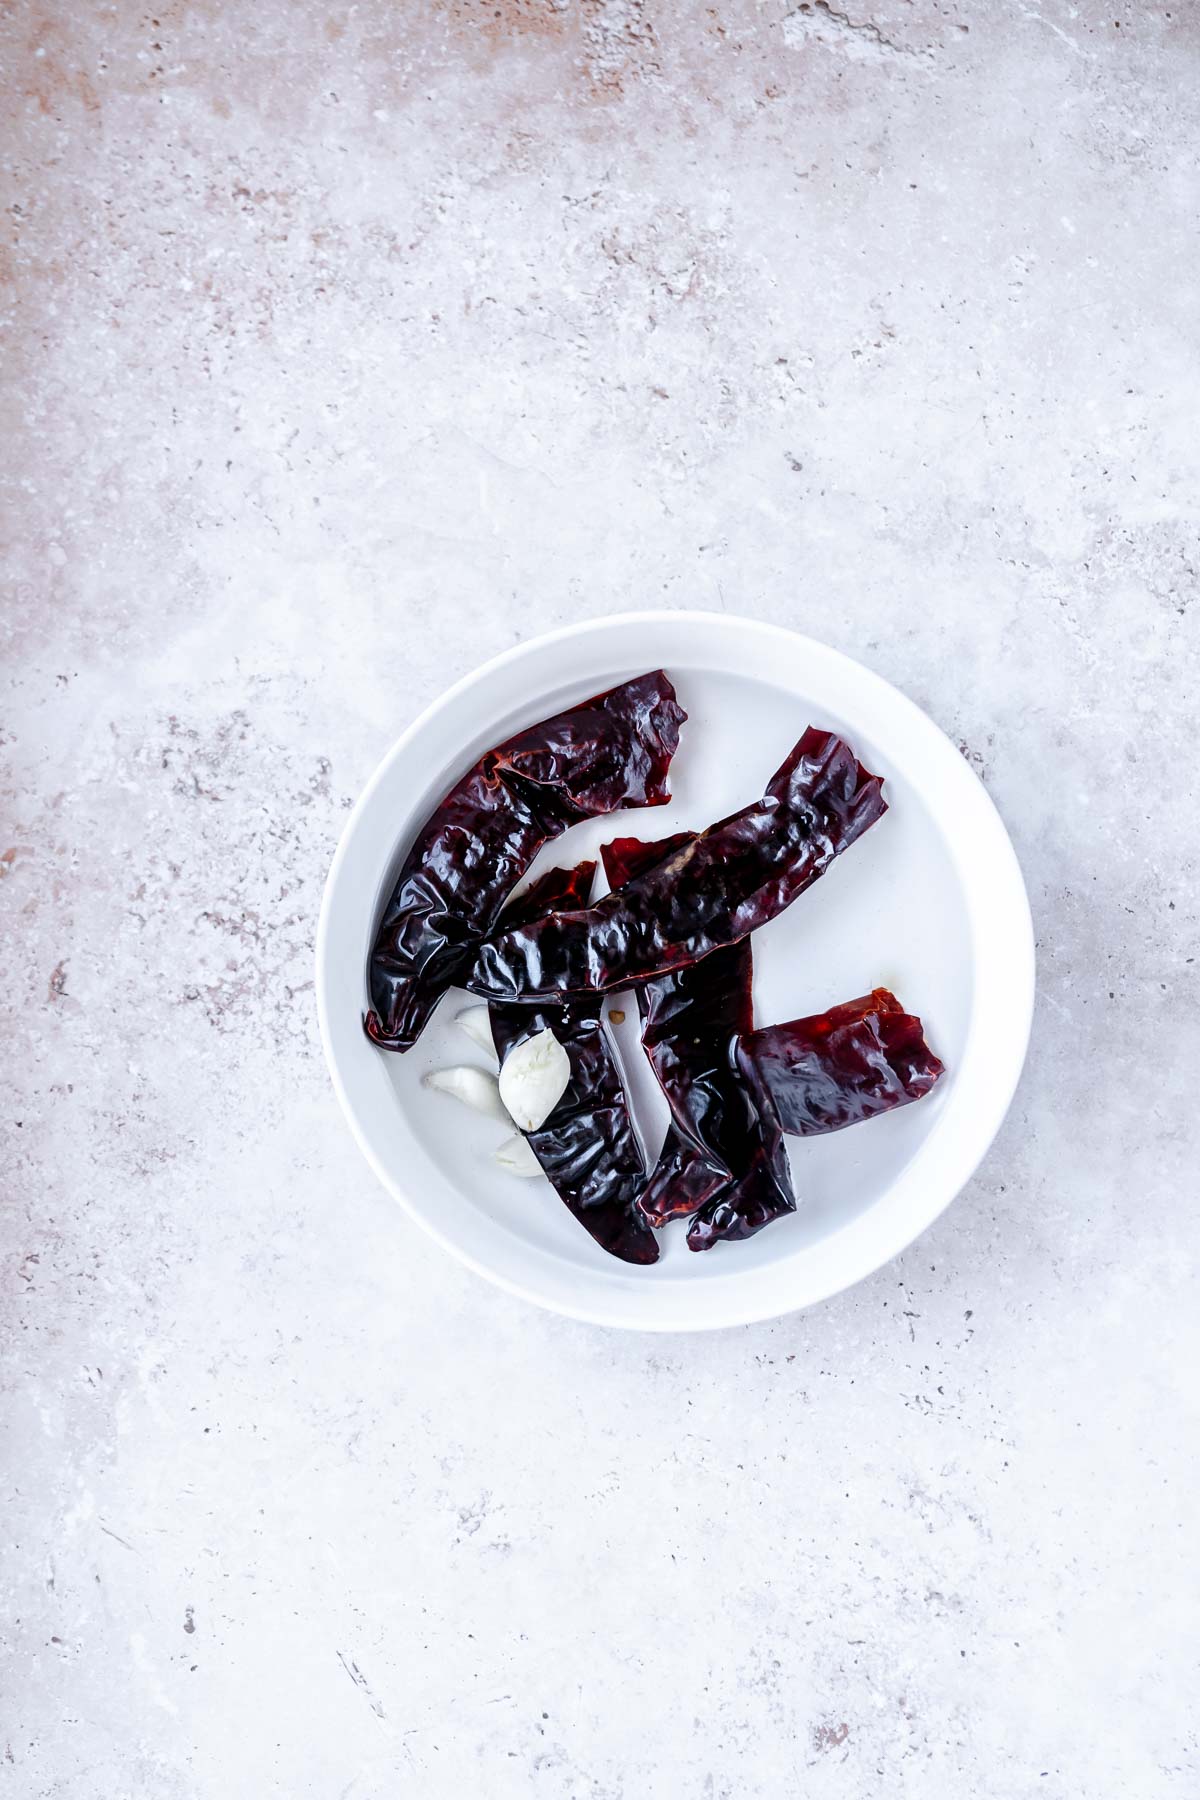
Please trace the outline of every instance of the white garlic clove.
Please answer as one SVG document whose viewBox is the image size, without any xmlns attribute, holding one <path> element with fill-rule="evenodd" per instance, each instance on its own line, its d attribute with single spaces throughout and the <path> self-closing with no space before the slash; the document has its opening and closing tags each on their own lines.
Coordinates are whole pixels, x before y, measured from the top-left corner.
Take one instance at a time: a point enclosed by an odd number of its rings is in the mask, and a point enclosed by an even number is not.
<svg viewBox="0 0 1200 1800">
<path fill-rule="evenodd" d="M 546 1028 L 515 1046 L 504 1060 L 499 1077 L 500 1097 L 517 1125 L 524 1131 L 536 1130 L 544 1123 L 557 1105 L 569 1083 L 571 1070 L 568 1054 L 550 1029 Z"/>
<path fill-rule="evenodd" d="M 497 1059 L 491 1026 L 489 1009 L 486 1005 L 470 1006 L 457 1014 L 456 1022 L 464 1033 L 476 1046 L 487 1054 L 495 1065 Z"/>
<path fill-rule="evenodd" d="M 493 1154 L 493 1158 L 507 1173 L 524 1178 L 536 1177 L 543 1172 L 527 1140 L 523 1136 L 515 1135 L 503 1141 Z"/>
<path fill-rule="evenodd" d="M 433 1090 L 450 1095 L 482 1114 L 505 1123 L 510 1123 L 510 1116 L 501 1102 L 497 1078 L 489 1072 L 470 1066 L 463 1066 L 428 1072 L 424 1078 L 424 1085 Z"/>
</svg>

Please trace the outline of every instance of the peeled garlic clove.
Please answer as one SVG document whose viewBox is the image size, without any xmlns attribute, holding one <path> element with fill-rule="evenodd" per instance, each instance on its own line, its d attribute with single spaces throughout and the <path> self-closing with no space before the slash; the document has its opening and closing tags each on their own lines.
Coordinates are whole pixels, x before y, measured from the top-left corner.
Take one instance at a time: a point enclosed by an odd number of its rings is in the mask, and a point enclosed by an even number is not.
<svg viewBox="0 0 1200 1800">
<path fill-rule="evenodd" d="M 465 1065 L 427 1073 L 423 1084 L 435 1091 L 448 1094 L 487 1116 L 505 1123 L 510 1123 L 510 1116 L 501 1102 L 499 1087 L 495 1076 L 484 1070 Z"/>
<path fill-rule="evenodd" d="M 565 1092 L 571 1073 L 569 1057 L 551 1030 L 546 1028 L 518 1044 L 510 1051 L 500 1070 L 499 1081 L 500 1098 L 516 1123 L 524 1131 L 536 1130 L 545 1122 Z"/>
<path fill-rule="evenodd" d="M 469 1039 L 492 1059 L 494 1064 L 497 1060 L 490 1020 L 489 1009 L 486 1005 L 468 1007 L 458 1013 L 456 1022 Z"/>
<path fill-rule="evenodd" d="M 543 1172 L 527 1140 L 523 1136 L 515 1135 L 503 1141 L 493 1154 L 493 1158 L 506 1172 L 523 1178 L 536 1177 Z"/>
</svg>

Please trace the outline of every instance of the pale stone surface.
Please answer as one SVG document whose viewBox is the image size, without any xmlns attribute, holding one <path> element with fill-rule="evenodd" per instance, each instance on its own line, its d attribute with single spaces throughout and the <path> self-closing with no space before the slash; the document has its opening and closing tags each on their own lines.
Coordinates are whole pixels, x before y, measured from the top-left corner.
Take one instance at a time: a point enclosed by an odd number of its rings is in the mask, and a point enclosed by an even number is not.
<svg viewBox="0 0 1200 1800">
<path fill-rule="evenodd" d="M 78 1800 L 704 1798 L 1146 1800 L 1195 1795 L 1196 1191 L 1196 711 L 1197 250 L 1200 36 L 1195 8 L 1045 1 L 485 0 L 81 5 L 5 11 L 5 832 L 5 1482 L 3 1792 Z M 1009 1124 L 968 1193 L 902 1260 L 836 1303 L 772 1326 L 683 1341 L 613 1335 L 539 1314 L 462 1271 L 392 1208 L 342 1126 L 315 1040 L 310 953 L 321 884 L 346 808 L 394 734 L 448 679 L 525 634 L 584 615 L 660 604 L 724 607 L 809 628 L 896 680 L 961 741 L 1008 819 L 1031 884 L 1042 982 L 1031 1060 Z"/>
</svg>

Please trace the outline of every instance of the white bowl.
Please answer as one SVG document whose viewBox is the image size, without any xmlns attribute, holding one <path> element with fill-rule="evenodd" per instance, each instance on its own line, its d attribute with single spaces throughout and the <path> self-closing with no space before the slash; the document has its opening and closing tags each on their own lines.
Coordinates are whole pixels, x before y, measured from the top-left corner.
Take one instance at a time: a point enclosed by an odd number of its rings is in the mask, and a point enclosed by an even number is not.
<svg viewBox="0 0 1200 1800">
<path fill-rule="evenodd" d="M 953 1199 L 982 1159 L 1008 1108 L 1025 1056 L 1033 1004 L 1034 956 L 1030 914 L 1019 866 L 1000 817 L 961 754 L 918 708 L 875 674 L 815 640 L 748 619 L 700 613 L 648 613 L 591 621 L 515 647 L 455 685 L 406 730 L 382 761 L 350 816 L 329 872 L 316 945 L 320 1026 L 335 1089 L 358 1142 L 382 1183 L 420 1224 L 468 1265 L 510 1291 L 567 1315 L 604 1324 L 651 1330 L 690 1330 L 758 1321 L 818 1302 L 868 1275 L 912 1242 Z M 789 1142 L 799 1210 L 748 1241 L 689 1253 L 680 1226 L 665 1228 L 662 1260 L 650 1270 L 628 1266 L 601 1252 L 545 1182 L 508 1176 L 490 1157 L 504 1129 L 421 1084 L 428 1070 L 482 1059 L 454 1021 L 468 997 L 448 994 L 418 1044 L 403 1056 L 378 1051 L 363 1034 L 366 961 L 377 921 L 412 835 L 459 773 L 505 735 L 624 679 L 663 666 L 689 715 L 671 772 L 672 804 L 587 822 L 545 848 L 533 870 L 573 862 L 619 833 L 658 838 L 683 827 L 700 828 L 754 799 L 809 723 L 841 732 L 870 771 L 883 774 L 889 812 L 786 912 L 754 936 L 756 1024 L 782 1023 L 887 985 L 917 1015 L 948 1071 L 930 1097 L 882 1118 L 821 1138 Z M 615 1032 L 635 1110 L 653 1158 L 667 1112 L 638 1045 L 635 1006 Z"/>
</svg>

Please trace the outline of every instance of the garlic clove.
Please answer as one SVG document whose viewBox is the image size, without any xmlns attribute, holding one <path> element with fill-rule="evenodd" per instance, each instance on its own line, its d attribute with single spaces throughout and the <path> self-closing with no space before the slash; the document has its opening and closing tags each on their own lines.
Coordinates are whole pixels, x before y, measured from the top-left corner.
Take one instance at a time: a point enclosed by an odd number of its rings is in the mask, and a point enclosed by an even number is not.
<svg viewBox="0 0 1200 1800">
<path fill-rule="evenodd" d="M 494 1066 L 498 1062 L 491 1028 L 489 1008 L 485 1005 L 466 1007 L 457 1014 L 456 1022 L 468 1038 L 491 1058 Z"/>
<path fill-rule="evenodd" d="M 502 1064 L 499 1076 L 499 1095 L 516 1124 L 524 1131 L 536 1130 L 546 1121 L 562 1097 L 570 1080 L 571 1068 L 568 1054 L 550 1029 L 546 1028 L 514 1046 Z"/>
<path fill-rule="evenodd" d="M 472 1066 L 464 1065 L 427 1073 L 424 1078 L 424 1085 L 432 1090 L 452 1096 L 480 1113 L 507 1124 L 512 1121 L 501 1100 L 497 1079 L 493 1074 Z"/>
<path fill-rule="evenodd" d="M 527 1140 L 519 1135 L 515 1135 L 503 1141 L 493 1154 L 493 1160 L 507 1172 L 515 1176 L 526 1178 L 536 1177 L 543 1172 Z"/>
</svg>

